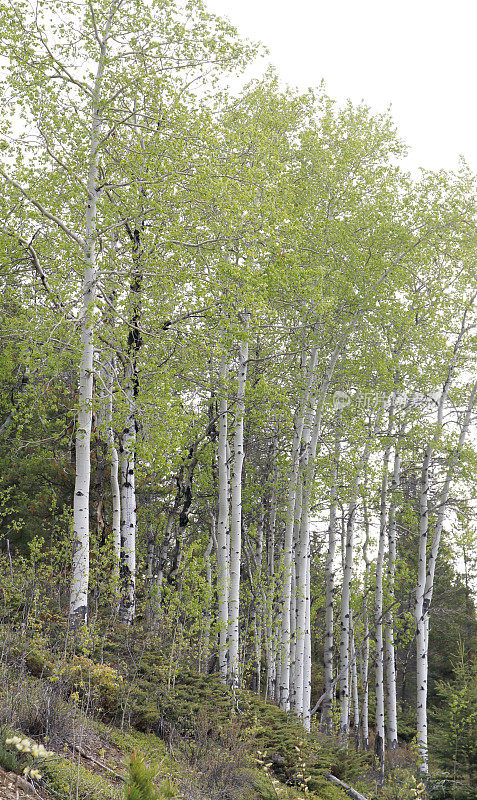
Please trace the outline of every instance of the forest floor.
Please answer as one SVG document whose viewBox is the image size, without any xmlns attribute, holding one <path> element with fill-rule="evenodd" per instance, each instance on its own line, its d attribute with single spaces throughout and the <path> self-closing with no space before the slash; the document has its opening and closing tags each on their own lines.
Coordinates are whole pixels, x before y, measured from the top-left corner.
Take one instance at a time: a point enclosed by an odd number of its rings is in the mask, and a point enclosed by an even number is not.
<svg viewBox="0 0 477 800">
<path fill-rule="evenodd" d="M 329 780 L 329 774 L 354 787 L 370 800 L 374 796 L 373 759 L 317 731 L 308 736 L 296 719 L 247 689 L 234 693 L 221 683 L 217 675 L 205 675 L 179 665 L 180 660 L 165 656 L 165 647 L 145 640 L 140 633 L 118 630 L 88 649 L 88 654 L 61 651 L 43 642 L 24 640 L 11 630 L 7 635 L 0 670 L 0 800 L 19 800 L 23 797 L 44 800 L 115 800 L 126 797 L 128 766 L 134 754 L 140 754 L 152 770 L 158 800 L 298 800 L 305 797 L 323 800 L 343 800 L 347 795 Z M 4 743 L 12 735 L 27 737 L 53 751 L 54 756 L 37 763 Z M 20 776 L 27 764 L 39 769 L 42 779 L 29 781 Z"/>
</svg>

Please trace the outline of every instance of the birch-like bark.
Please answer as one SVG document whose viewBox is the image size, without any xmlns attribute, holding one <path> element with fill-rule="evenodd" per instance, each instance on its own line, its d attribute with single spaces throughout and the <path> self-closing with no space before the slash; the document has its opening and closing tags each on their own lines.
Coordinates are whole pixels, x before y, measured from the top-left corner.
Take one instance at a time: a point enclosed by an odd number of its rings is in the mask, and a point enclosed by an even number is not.
<svg viewBox="0 0 477 800">
<path fill-rule="evenodd" d="M 322 707 L 321 722 L 326 732 L 331 734 L 333 721 L 332 708 L 333 694 L 332 689 L 333 673 L 334 623 L 335 566 L 334 565 L 336 549 L 337 533 L 337 495 L 338 473 L 340 454 L 340 437 L 337 429 L 335 439 L 333 461 L 333 473 L 331 491 L 331 497 L 328 532 L 328 544 L 325 568 L 325 619 L 324 642 L 324 684 L 323 689 L 325 696 Z"/>
<path fill-rule="evenodd" d="M 428 736 L 427 713 L 428 662 L 429 614 L 432 598 L 434 577 L 447 502 L 456 464 L 468 432 L 477 395 L 477 383 L 474 383 L 460 433 L 456 450 L 448 467 L 443 487 L 439 496 L 437 517 L 429 557 L 429 561 L 427 565 L 427 549 L 429 526 L 429 471 L 433 448 L 432 444 L 428 445 L 425 451 L 421 476 L 419 546 L 418 579 L 416 591 L 415 616 L 416 622 L 417 682 L 417 739 L 421 773 L 425 778 L 428 773 Z M 442 425 L 444 407 L 452 374 L 450 369 L 439 403 L 437 421 L 439 431 Z"/>
<path fill-rule="evenodd" d="M 370 452 L 370 443 L 368 439 L 358 467 L 352 496 L 348 508 L 344 547 L 343 576 L 340 621 L 340 672 L 341 676 L 339 698 L 340 696 L 340 732 L 342 737 L 346 738 L 348 734 L 349 702 L 350 631 L 350 599 L 354 549 L 354 525 L 358 499 L 360 472 L 366 469 Z"/>
<path fill-rule="evenodd" d="M 257 588 L 256 593 L 256 610 L 254 640 L 254 654 L 255 658 L 254 671 L 255 677 L 254 679 L 255 689 L 259 695 L 261 691 L 261 672 L 262 650 L 262 643 L 264 624 L 264 614 L 267 609 L 263 607 L 262 586 L 263 537 L 264 525 L 264 515 L 262 509 L 259 515 L 259 520 L 257 526 L 257 542 L 255 560 L 255 568 Z"/>
<path fill-rule="evenodd" d="M 238 364 L 238 382 L 235 409 L 235 425 L 233 443 L 233 463 L 231 471 L 231 504 L 230 527 L 230 583 L 229 606 L 229 646 L 228 681 L 232 687 L 239 688 L 239 618 L 241 550 L 242 502 L 242 474 L 244 458 L 244 426 L 245 396 L 248 360 L 248 342 L 244 341 L 239 345 Z M 249 315 L 243 315 L 244 328 L 248 328 Z"/>
<path fill-rule="evenodd" d="M 89 136 L 89 159 L 84 247 L 85 268 L 82 293 L 81 322 L 81 358 L 79 370 L 79 391 L 77 425 L 75 446 L 76 466 L 73 512 L 73 546 L 72 569 L 69 610 L 69 624 L 74 630 L 87 623 L 89 573 L 89 504 L 91 468 L 90 461 L 93 385 L 94 317 L 98 275 L 96 244 L 96 213 L 99 196 L 98 183 L 99 149 L 101 123 L 100 106 L 107 46 L 112 21 L 118 6 L 112 2 L 100 45 L 100 51 L 92 97 L 92 115 Z"/>
<path fill-rule="evenodd" d="M 416 711 L 417 731 L 416 735 L 420 774 L 427 779 L 428 771 L 427 693 L 428 671 L 426 636 L 426 618 L 424 601 L 426 590 L 427 558 L 427 551 L 429 527 L 429 474 L 431 462 L 435 447 L 435 438 L 425 447 L 420 482 L 419 505 L 419 533 L 418 556 L 418 569 L 414 611 L 416 626 Z M 438 436 L 442 428 L 444 409 L 456 362 L 459 345 L 464 333 L 463 324 L 454 347 L 453 356 L 439 400 L 437 412 L 437 424 L 436 435 Z"/>
<path fill-rule="evenodd" d="M 396 511 L 397 499 L 396 494 L 399 486 L 400 474 L 400 454 L 397 445 L 395 449 L 392 484 L 391 489 L 391 499 L 388 518 L 388 608 L 384 616 L 385 626 L 385 657 L 387 690 L 386 697 L 387 729 L 387 740 L 389 752 L 393 755 L 397 750 L 398 745 L 397 714 L 396 662 L 395 656 L 394 633 L 394 623 L 392 606 L 394 599 L 395 571 L 396 559 Z"/>
<path fill-rule="evenodd" d="M 219 648 L 218 653 L 220 674 L 223 681 L 227 680 L 227 634 L 229 617 L 228 612 L 229 582 L 229 557 L 228 542 L 229 520 L 228 485 L 227 454 L 228 419 L 228 402 L 226 392 L 227 362 L 224 354 L 221 361 L 220 375 L 219 426 L 217 452 L 218 478 L 218 509 L 217 532 L 217 585 L 218 607 Z"/>
<path fill-rule="evenodd" d="M 294 574 L 292 574 L 291 644 L 290 658 L 291 662 L 290 683 L 291 707 L 301 719 L 303 714 L 303 678 L 305 634 L 306 598 L 306 537 L 308 526 L 304 529 L 302 500 L 304 487 L 301 474 L 300 482 L 297 488 L 297 495 L 295 511 L 294 542 Z M 303 436 L 304 440 L 302 447 L 307 448 L 309 443 L 309 426 L 305 425 Z"/>
<path fill-rule="evenodd" d="M 428 563 L 426 573 L 426 581 L 424 602 L 425 612 L 428 615 L 432 599 L 435 570 L 439 551 L 445 513 L 456 465 L 468 434 L 472 418 L 472 414 L 477 398 L 477 381 L 473 385 L 464 417 L 457 445 L 447 469 L 445 480 L 438 501 L 437 517 L 432 540 L 432 544 L 428 559 Z"/>
<path fill-rule="evenodd" d="M 112 590 L 115 597 L 119 600 L 119 579 L 121 542 L 120 533 L 121 511 L 119 476 L 119 457 L 115 442 L 113 424 L 112 426 L 113 414 L 113 387 L 115 368 L 115 360 L 113 357 L 107 375 L 107 400 L 106 409 L 109 453 L 110 455 L 110 475 L 112 506 L 112 539 L 113 551 Z"/>
<path fill-rule="evenodd" d="M 294 558 L 292 564 L 291 589 L 290 612 L 290 624 L 289 628 L 290 634 L 290 646 L 289 653 L 290 663 L 289 670 L 290 710 L 295 710 L 295 694 L 296 688 L 295 684 L 296 670 L 296 629 L 297 625 L 296 608 L 297 593 L 296 592 L 296 572 Z"/>
<path fill-rule="evenodd" d="M 356 749 L 359 750 L 360 738 L 360 716 L 359 701 L 358 682 L 357 663 L 355 647 L 355 641 L 353 616 L 350 608 L 350 668 L 351 692 L 353 711 L 353 727 Z"/>
<path fill-rule="evenodd" d="M 363 505 L 364 522 L 365 532 L 365 541 L 363 547 L 363 556 L 365 564 L 364 583 L 363 612 L 363 632 L 364 642 L 362 650 L 362 665 L 361 678 L 362 688 L 361 725 L 362 732 L 361 736 L 363 749 L 367 751 L 369 747 L 369 707 L 368 703 L 369 699 L 369 626 L 368 603 L 368 589 L 370 581 L 370 570 L 371 562 L 369 556 L 369 521 L 366 497 L 366 483 L 365 485 L 365 499 Z"/>
<path fill-rule="evenodd" d="M 279 702 L 281 709 L 290 710 L 290 617 L 291 595 L 293 538 L 300 452 L 304 425 L 316 369 L 318 354 L 318 348 L 314 347 L 308 359 L 303 392 L 294 420 L 294 433 L 291 458 L 291 466 L 288 486 L 286 519 L 284 541 L 281 607 L 280 656 L 280 671 Z"/>
<path fill-rule="evenodd" d="M 381 784 L 384 776 L 385 739 L 385 702 L 384 679 L 384 650 L 383 627 L 383 572 L 386 537 L 387 503 L 389 461 L 391 449 L 391 439 L 394 411 L 395 406 L 391 405 L 386 438 L 387 443 L 383 456 L 383 469 L 380 493 L 380 524 L 376 565 L 374 617 L 376 642 L 375 665 L 376 720 L 375 731 L 375 753 L 379 767 L 379 781 Z"/>
<path fill-rule="evenodd" d="M 418 751 L 420 762 L 420 773 L 426 776 L 428 772 L 427 737 L 427 682 L 428 678 L 424 611 L 424 603 L 428 531 L 429 475 L 432 448 L 429 444 L 425 450 L 421 473 L 419 505 L 419 534 L 418 557 L 418 570 L 415 608 L 417 661 L 416 668 L 417 737 Z"/>
<path fill-rule="evenodd" d="M 119 616 L 125 624 L 131 624 L 135 616 L 136 608 L 136 546 L 137 524 L 137 507 L 135 481 L 135 462 L 137 438 L 137 401 L 139 390 L 138 367 L 137 359 L 142 343 L 140 328 L 142 281 L 141 260 L 142 254 L 140 225 L 133 231 L 126 225 L 133 247 L 132 255 L 134 267 L 130 292 L 133 305 L 131 321 L 129 327 L 125 365 L 125 386 L 124 393 L 127 399 L 128 411 L 127 421 L 120 440 L 120 465 L 121 525 L 120 602 Z"/>
<path fill-rule="evenodd" d="M 276 688 L 277 642 L 275 612 L 276 577 L 275 572 L 275 539 L 276 517 L 276 501 L 274 487 L 275 470 L 273 470 L 272 487 L 269 510 L 266 542 L 268 590 L 263 599 L 263 603 L 266 613 L 267 630 L 266 635 L 265 651 L 267 675 L 266 690 L 266 699 L 275 700 L 276 694 Z"/>
<path fill-rule="evenodd" d="M 120 470 L 121 524 L 120 523 L 121 539 L 120 584 L 120 618 L 126 624 L 131 624 L 135 616 L 136 560 L 136 513 L 135 468 L 136 428 L 135 413 L 131 411 L 121 437 L 119 454 Z M 132 406 L 133 400 L 133 392 L 131 387 L 129 398 Z"/>
<path fill-rule="evenodd" d="M 311 725 L 311 688 L 312 666 L 311 633 L 311 557 L 310 548 L 308 548 L 307 563 L 306 592 L 306 604 L 305 637 L 304 667 L 303 690 L 303 724 L 306 731 L 310 731 Z"/>
<path fill-rule="evenodd" d="M 340 714 L 340 733 L 343 738 L 347 738 L 348 732 L 349 706 L 349 666 L 350 644 L 350 599 L 354 544 L 354 518 L 357 507 L 358 481 L 357 477 L 354 493 L 348 508 L 344 547 L 344 559 L 340 622 L 340 667 L 341 675 L 339 696 Z"/>
<path fill-rule="evenodd" d="M 310 626 L 306 626 L 306 610 L 309 603 L 309 598 L 307 594 L 307 574 L 310 545 L 309 514 L 315 475 L 315 463 L 318 444 L 321 434 L 321 425 L 324 406 L 336 363 L 342 348 L 341 342 L 334 350 L 325 372 L 318 394 L 314 411 L 307 418 L 303 429 L 302 442 L 302 450 L 300 460 L 300 475 L 302 482 L 300 509 L 300 525 L 296 548 L 297 556 L 297 623 L 296 646 L 295 695 L 295 711 L 303 720 L 310 716 L 310 708 L 305 708 L 305 650 L 311 651 L 311 643 L 306 643 L 306 637 L 310 635 Z"/>
</svg>

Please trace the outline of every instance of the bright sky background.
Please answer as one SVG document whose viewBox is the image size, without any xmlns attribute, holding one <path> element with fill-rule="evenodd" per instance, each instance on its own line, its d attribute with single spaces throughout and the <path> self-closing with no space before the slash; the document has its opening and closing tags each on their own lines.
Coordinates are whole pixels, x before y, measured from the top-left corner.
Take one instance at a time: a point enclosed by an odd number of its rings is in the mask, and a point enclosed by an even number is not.
<svg viewBox="0 0 477 800">
<path fill-rule="evenodd" d="M 377 111 L 384 111 L 389 105 L 401 136 L 411 148 L 409 167 L 421 166 L 431 169 L 455 167 L 460 153 L 477 172 L 477 0 L 325 0 L 205 0 L 209 9 L 230 19 L 244 36 L 263 42 L 270 51 L 270 59 L 285 82 L 302 88 L 316 86 L 325 78 L 328 94 L 338 100 L 350 98 L 355 102 L 363 100 Z"/>
</svg>

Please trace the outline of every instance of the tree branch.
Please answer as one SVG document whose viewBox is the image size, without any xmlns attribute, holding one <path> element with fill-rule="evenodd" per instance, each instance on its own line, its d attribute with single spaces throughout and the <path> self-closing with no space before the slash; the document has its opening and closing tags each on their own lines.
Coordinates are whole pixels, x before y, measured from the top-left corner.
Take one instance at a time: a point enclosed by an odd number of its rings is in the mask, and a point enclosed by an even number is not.
<svg viewBox="0 0 477 800">
<path fill-rule="evenodd" d="M 82 247 L 84 247 L 85 243 L 81 236 L 72 231 L 60 218 L 50 212 L 40 203 L 29 195 L 27 191 L 22 187 L 20 183 L 7 175 L 4 171 L 0 169 L 0 175 L 9 183 L 19 190 L 20 192 L 30 204 L 37 208 L 44 217 L 55 223 L 65 234 Z"/>
</svg>

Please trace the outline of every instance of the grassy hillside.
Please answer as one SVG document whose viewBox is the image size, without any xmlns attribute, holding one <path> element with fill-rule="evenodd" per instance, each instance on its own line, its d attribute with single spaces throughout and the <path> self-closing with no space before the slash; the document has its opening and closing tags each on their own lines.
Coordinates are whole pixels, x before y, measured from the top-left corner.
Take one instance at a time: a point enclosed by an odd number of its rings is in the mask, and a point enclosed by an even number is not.
<svg viewBox="0 0 477 800">
<path fill-rule="evenodd" d="M 26 767 L 38 770 L 42 778 L 26 777 L 46 798 L 105 800 L 127 796 L 128 765 L 134 752 L 142 755 L 153 771 L 158 797 L 207 798 L 211 800 L 293 798 L 303 795 L 338 800 L 347 796 L 327 779 L 328 772 L 372 797 L 372 761 L 341 746 L 339 742 L 316 731 L 308 736 L 292 716 L 245 689 L 235 693 L 221 683 L 217 675 L 203 675 L 185 667 L 171 669 L 170 653 L 142 632 L 119 629 L 89 647 L 64 649 L 33 637 L 25 638 L 20 631 L 5 628 L 0 687 L 0 765 L 11 774 L 22 773 Z M 48 758 L 36 759 L 4 741 L 16 735 L 44 745 L 55 754 Z"/>
</svg>

